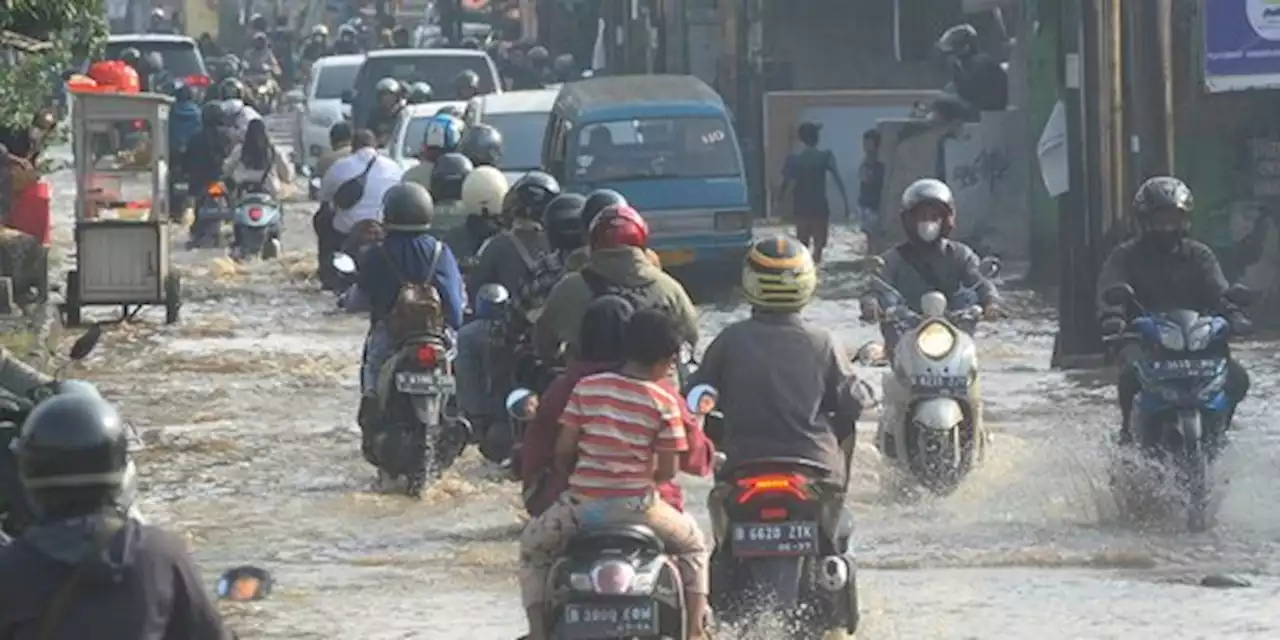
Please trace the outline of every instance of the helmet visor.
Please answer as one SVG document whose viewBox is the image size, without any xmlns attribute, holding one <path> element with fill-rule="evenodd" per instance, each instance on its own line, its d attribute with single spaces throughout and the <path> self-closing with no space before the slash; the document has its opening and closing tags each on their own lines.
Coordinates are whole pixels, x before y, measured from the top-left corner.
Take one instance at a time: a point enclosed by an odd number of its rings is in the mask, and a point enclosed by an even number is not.
<svg viewBox="0 0 1280 640">
<path fill-rule="evenodd" d="M 950 215 L 951 211 L 946 205 L 941 202 L 930 200 L 926 200 L 915 205 L 904 213 L 905 218 L 909 223 L 916 224 L 923 222 L 934 221 L 940 222 L 946 219 Z"/>
</svg>

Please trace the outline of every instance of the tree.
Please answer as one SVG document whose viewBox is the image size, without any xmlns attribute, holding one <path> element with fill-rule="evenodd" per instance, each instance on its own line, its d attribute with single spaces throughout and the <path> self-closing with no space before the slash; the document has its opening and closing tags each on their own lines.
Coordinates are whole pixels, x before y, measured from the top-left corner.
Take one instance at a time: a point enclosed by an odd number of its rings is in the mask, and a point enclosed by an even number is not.
<svg viewBox="0 0 1280 640">
<path fill-rule="evenodd" d="M 6 31 L 48 42 L 53 45 L 39 52 L 10 54 L 0 49 L 0 103 L 5 107 L 0 113 L 0 126 L 25 128 L 37 112 L 47 106 L 62 72 L 76 59 L 83 59 L 97 52 L 109 32 L 105 18 L 103 0 L 7 0 L 8 7 L 0 13 L 0 32 Z"/>
</svg>

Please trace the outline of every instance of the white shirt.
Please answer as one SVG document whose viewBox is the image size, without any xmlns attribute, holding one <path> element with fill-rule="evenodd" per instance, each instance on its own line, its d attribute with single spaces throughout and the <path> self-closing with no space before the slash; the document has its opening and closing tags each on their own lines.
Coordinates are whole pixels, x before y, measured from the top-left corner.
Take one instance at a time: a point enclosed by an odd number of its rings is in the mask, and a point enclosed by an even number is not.
<svg viewBox="0 0 1280 640">
<path fill-rule="evenodd" d="M 380 220 L 382 216 L 382 200 L 386 191 L 400 182 L 404 171 L 397 162 L 378 153 L 375 149 L 366 147 L 336 161 L 322 179 L 319 192 L 319 201 L 330 202 L 334 194 L 341 185 L 364 172 L 371 159 L 377 158 L 367 174 L 363 195 L 357 204 L 349 210 L 338 210 L 334 218 L 333 228 L 340 233 L 348 234 L 357 223 L 363 220 Z"/>
</svg>

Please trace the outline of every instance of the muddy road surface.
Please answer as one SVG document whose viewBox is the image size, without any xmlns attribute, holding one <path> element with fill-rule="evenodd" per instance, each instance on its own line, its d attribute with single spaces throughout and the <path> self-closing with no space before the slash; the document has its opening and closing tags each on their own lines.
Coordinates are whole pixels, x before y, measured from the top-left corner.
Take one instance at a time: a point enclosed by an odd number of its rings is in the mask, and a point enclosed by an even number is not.
<svg viewBox="0 0 1280 640">
<path fill-rule="evenodd" d="M 95 381 L 141 431 L 141 508 L 152 521 L 186 534 L 210 584 L 222 570 L 242 563 L 268 567 L 279 581 L 274 596 L 263 603 L 223 607 L 242 638 L 508 639 L 524 632 L 516 582 L 516 540 L 522 521 L 516 487 L 472 451 L 419 501 L 371 492 L 373 473 L 361 458 L 354 419 L 364 318 L 335 313 L 333 297 L 318 291 L 310 217 L 315 205 L 294 203 L 288 206 L 284 257 L 278 262 L 236 266 L 213 250 L 185 251 L 179 232 L 173 257 L 186 285 L 181 324 L 164 327 L 162 310 L 148 310 L 133 324 L 115 326 L 76 375 Z M 952 497 L 904 505 L 888 502 L 879 495 L 880 458 L 869 444 L 875 423 L 863 421 L 850 502 L 858 517 L 857 543 L 865 625 L 858 637 L 875 639 L 1274 638 L 1280 635 L 1280 513 L 1274 507 L 1280 432 L 1271 419 L 1278 364 L 1272 344 L 1246 344 L 1238 348 L 1255 381 L 1227 462 L 1216 529 L 1200 536 L 1183 533 L 1176 522 L 1137 526 L 1121 520 L 1106 488 L 1107 439 L 1118 414 L 1104 376 L 1049 371 L 1054 319 L 1030 294 L 1014 293 L 1015 318 L 979 328 L 987 417 L 995 433 L 989 461 Z M 838 232 L 818 297 L 805 315 L 837 332 L 851 349 L 876 336 L 875 329 L 857 324 L 856 281 L 846 268 L 857 244 L 852 233 Z M 747 312 L 737 305 L 704 309 L 704 336 Z M 1241 574 L 1252 587 L 1219 591 L 1198 586 L 1205 575 Z M 694 510 L 706 526 L 706 480 L 685 479 Z M 86 318 L 106 318 L 114 309 L 90 309 Z M 864 370 L 877 386 L 882 370 Z"/>
</svg>

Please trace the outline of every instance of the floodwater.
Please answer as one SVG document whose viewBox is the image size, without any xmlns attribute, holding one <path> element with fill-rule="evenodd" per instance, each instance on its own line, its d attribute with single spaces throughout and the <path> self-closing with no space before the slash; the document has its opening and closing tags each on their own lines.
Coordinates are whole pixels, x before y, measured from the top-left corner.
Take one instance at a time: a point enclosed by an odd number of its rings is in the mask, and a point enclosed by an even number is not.
<svg viewBox="0 0 1280 640">
<path fill-rule="evenodd" d="M 516 540 L 522 520 L 516 487 L 472 452 L 420 501 L 370 492 L 373 471 L 361 459 L 354 420 L 363 319 L 333 312 L 333 299 L 307 278 L 315 263 L 309 204 L 288 207 L 285 255 L 281 262 L 237 267 L 212 250 L 173 252 L 187 288 L 182 323 L 164 327 L 160 310 L 146 311 L 136 323 L 112 327 L 98 351 L 73 374 L 95 381 L 137 427 L 147 447 L 139 453 L 142 509 L 152 521 L 185 534 L 210 584 L 227 567 L 251 563 L 271 569 L 279 583 L 271 599 L 257 604 L 224 606 L 224 613 L 243 638 L 506 639 L 524 633 L 516 583 Z M 878 456 L 868 443 L 875 423 L 863 421 L 850 502 L 858 517 L 857 549 L 864 621 L 860 639 L 1280 638 L 1280 511 L 1274 510 L 1274 487 L 1280 486 L 1280 430 L 1270 424 L 1278 358 L 1271 344 L 1244 344 L 1238 349 L 1254 380 L 1224 472 L 1216 529 L 1196 536 L 1182 532 L 1177 521 L 1136 525 L 1122 521 L 1106 489 L 1107 438 L 1118 416 L 1103 374 L 1066 374 L 1049 370 L 1053 316 L 1029 293 L 1012 293 L 1016 318 L 979 328 L 987 417 L 996 435 L 988 462 L 954 496 L 902 506 L 880 498 Z M 843 267 L 853 257 L 854 235 L 840 230 L 808 318 L 835 331 L 851 349 L 877 334 L 856 321 L 855 280 Z M 702 320 L 705 337 L 746 312 L 741 307 L 706 308 Z M 1202 577 L 1219 574 L 1244 577 L 1250 588 L 1212 589 L 1199 586 Z M 685 478 L 695 513 L 706 526 L 705 480 Z M 86 316 L 106 318 L 117 309 L 94 309 Z M 59 242 L 69 237 L 64 210 Z M 880 370 L 863 371 L 878 386 Z"/>
</svg>

